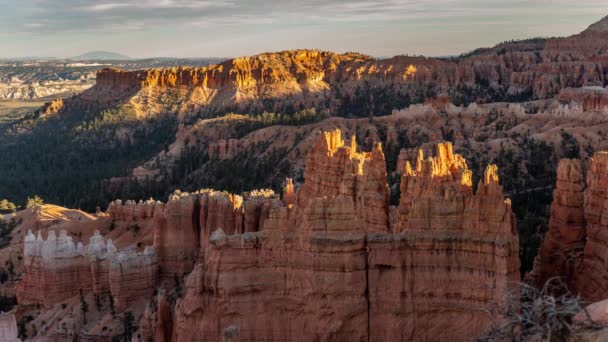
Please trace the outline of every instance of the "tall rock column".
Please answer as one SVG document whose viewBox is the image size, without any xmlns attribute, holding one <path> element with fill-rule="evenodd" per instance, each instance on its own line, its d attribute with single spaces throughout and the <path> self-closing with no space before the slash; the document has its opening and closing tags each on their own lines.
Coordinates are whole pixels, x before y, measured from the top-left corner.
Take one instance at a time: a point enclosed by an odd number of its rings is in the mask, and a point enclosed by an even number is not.
<svg viewBox="0 0 608 342">
<path fill-rule="evenodd" d="M 587 177 L 587 190 L 585 198 L 585 219 L 587 223 L 586 233 L 587 237 L 584 252 L 583 263 L 575 279 L 576 289 L 586 300 L 594 302 L 602 300 L 608 297 L 608 272 L 606 272 L 608 260 L 608 152 L 597 152 L 590 161 Z"/>
<path fill-rule="evenodd" d="M 586 239 L 586 228 L 584 206 L 585 202 L 584 187 L 584 178 L 581 160 L 563 159 L 558 164 L 556 189 L 554 190 L 548 231 L 545 236 L 538 255 L 535 259 L 533 271 L 527 275 L 526 281 L 538 287 L 542 287 L 548 279 L 558 276 L 566 282 L 569 287 L 573 287 L 576 268 L 580 263 Z"/>
<path fill-rule="evenodd" d="M 154 244 L 158 257 L 161 272 L 163 276 L 172 276 L 176 274 L 180 276 L 191 271 L 198 256 L 199 249 L 199 245 L 197 237 L 200 233 L 200 227 L 198 224 L 198 213 L 194 212 L 198 204 L 198 197 L 194 195 L 181 193 L 172 195 L 164 208 L 164 215 L 153 215 L 156 221 L 156 225 L 154 240 Z"/>
<path fill-rule="evenodd" d="M 498 178 L 496 166 L 490 165 L 486 170 L 475 194 L 472 189 L 472 174 L 462 156 L 453 153 L 451 143 L 437 145 L 436 157 L 425 159 L 421 150 L 418 156 L 415 170 L 409 163 L 405 164 L 401 184 L 401 198 L 392 235 L 367 235 L 370 341 L 466 341 L 481 335 L 491 327 L 493 321 L 484 310 L 504 306 L 511 284 L 519 280 L 518 237 L 510 201 L 505 199 Z"/>
</svg>

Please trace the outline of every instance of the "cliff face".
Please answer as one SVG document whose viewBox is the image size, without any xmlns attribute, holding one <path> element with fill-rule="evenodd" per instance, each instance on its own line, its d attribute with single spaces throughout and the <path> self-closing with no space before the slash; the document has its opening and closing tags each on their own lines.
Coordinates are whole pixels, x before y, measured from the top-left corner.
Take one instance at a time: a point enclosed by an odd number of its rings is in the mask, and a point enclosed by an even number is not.
<svg viewBox="0 0 608 342">
<path fill-rule="evenodd" d="M 527 276 L 527 280 L 541 287 L 551 277 L 558 276 L 565 280 L 569 286 L 573 287 L 577 268 L 580 263 L 579 259 L 585 245 L 586 238 L 584 200 L 584 180 L 582 164 L 579 160 L 564 159 L 559 162 L 557 174 L 557 183 L 553 195 L 553 201 L 551 207 L 549 227 L 534 263 L 534 270 Z"/>
<path fill-rule="evenodd" d="M 599 301 L 608 297 L 608 275 L 605 271 L 606 258 L 607 252 L 606 245 L 608 241 L 608 237 L 606 234 L 606 222 L 604 218 L 606 214 L 608 194 L 606 190 L 608 185 L 608 153 L 604 152 L 597 152 L 589 163 L 589 168 L 587 176 L 587 189 L 585 197 L 585 210 L 586 232 L 587 239 L 585 244 L 581 267 L 576 277 L 576 290 L 586 299 L 590 301 Z"/>
<path fill-rule="evenodd" d="M 26 237 L 24 250 L 25 266 L 22 279 L 18 284 L 16 291 L 17 299 L 20 304 L 44 304 L 47 308 L 80 294 L 81 290 L 84 294 L 91 293 L 98 295 L 104 295 L 111 293 L 118 308 L 126 308 L 128 303 L 148 297 L 153 293 L 157 265 L 154 249 L 148 248 L 142 255 L 132 250 L 118 252 L 111 240 L 105 241 L 98 232 L 92 237 L 88 246 L 74 244 L 71 237 L 62 229 L 58 237 L 52 229 L 48 234 L 48 238 L 44 241 L 39 232 L 37 237 L 30 231 Z"/>
<path fill-rule="evenodd" d="M 535 265 L 534 271 L 529 275 L 529 280 L 540 286 L 548 278 L 554 276 L 560 276 L 569 284 L 571 289 L 582 296 L 586 301 L 593 302 L 599 301 L 608 297 L 607 276 L 605 269 L 606 245 L 608 241 L 606 234 L 606 223 L 604 218 L 608 209 L 606 205 L 608 196 L 606 190 L 608 178 L 608 152 L 597 152 L 589 162 L 587 177 L 587 187 L 583 194 L 584 186 L 580 161 L 566 160 L 561 161 L 558 173 L 558 181 L 551 212 L 551 223 Z"/>
<path fill-rule="evenodd" d="M 405 161 L 399 208 L 389 206 L 385 156 L 380 144 L 373 145 L 371 152 L 361 152 L 354 138 L 345 143 L 340 130 L 318 134 L 306 159 L 305 183 L 296 189 L 292 180 L 286 180 L 283 199 L 266 189 L 239 195 L 207 190 L 188 193 L 175 192 L 167 202 L 114 202 L 97 218 L 114 227 L 110 234 L 127 227 L 117 238 L 123 246 L 132 236 L 155 245 L 138 253 L 134 246 L 119 251 L 95 233 L 87 246 L 75 244 L 65 232 L 43 239 L 29 233 L 24 242 L 25 268 L 17 293 L 19 304 L 44 304 L 46 312 L 35 323 L 44 325 L 38 336 L 63 336 L 53 317 L 60 315 L 58 303 L 71 303 L 66 310 L 78 310 L 80 288 L 85 297 L 103 298 L 110 294 L 116 311 L 133 310 L 140 325 L 141 335 L 167 341 L 216 340 L 238 332 L 239 338 L 306 341 L 399 340 L 466 340 L 482 334 L 492 322 L 483 309 L 503 305 L 510 282 L 518 280 L 518 240 L 509 200 L 504 200 L 495 165 L 488 167 L 475 193 L 472 188 L 472 173 L 463 157 L 453 152 L 451 144 L 438 144 L 435 157 L 426 159 L 419 150 L 415 168 Z M 80 337 L 93 338 L 107 335 L 100 327 L 111 323 L 102 303 L 88 324 L 81 325 Z M 155 288 L 167 288 L 172 297 L 183 291 L 173 311 L 161 289 L 154 305 L 142 306 L 151 299 Z M 187 275 L 181 290 L 181 276 Z"/>
<path fill-rule="evenodd" d="M 412 192 L 403 194 L 398 216 L 388 205 L 384 154 L 378 144 L 369 152 L 358 152 L 355 139 L 346 144 L 338 130 L 318 136 L 308 157 L 304 185 L 298 189 L 294 205 L 290 206 L 277 199 L 271 199 L 269 213 L 260 232 L 226 234 L 222 228 L 211 233 L 204 258 L 187 278 L 185 295 L 176 305 L 174 340 L 218 340 L 231 327 L 238 327 L 240 338 L 248 339 L 263 336 L 270 340 L 418 340 L 453 340 L 473 338 L 489 327 L 490 321 L 479 309 L 503 303 L 508 281 L 517 280 L 519 267 L 517 235 L 509 203 L 504 201 L 494 167 L 489 167 L 476 195 L 471 188 L 470 173 L 463 158 L 453 154 L 449 144 L 439 146 L 437 157 L 428 160 L 420 159 L 420 171 L 408 170 L 404 175 L 404 183 L 411 184 Z M 287 186 L 285 197 L 290 198 L 291 188 Z M 445 330 L 451 331 L 450 337 L 446 337 Z"/>
<path fill-rule="evenodd" d="M 472 188 L 472 174 L 463 158 L 453 153 L 451 144 L 438 144 L 435 158 L 425 159 L 420 149 L 414 170 L 407 162 L 401 181 L 401 197 L 393 230 L 397 235 L 368 237 L 368 259 L 371 309 L 370 314 L 372 336 L 377 340 L 465 340 L 482 333 L 490 323 L 479 308 L 490 303 L 505 305 L 505 295 L 519 278 L 518 237 L 509 200 L 505 200 L 498 181 L 497 167 L 489 165 L 474 194 Z M 450 337 L 445 337 L 445 331 L 450 331 Z"/>
<path fill-rule="evenodd" d="M 246 110 L 256 112 L 271 110 L 278 112 L 314 107 L 318 109 L 345 110 L 362 91 L 382 90 L 389 97 L 393 94 L 398 98 L 421 102 L 433 94 L 446 94 L 458 102 L 483 102 L 548 98 L 558 94 L 565 87 L 606 86 L 608 63 L 605 44 L 608 33 L 603 30 L 590 29 L 572 37 L 551 39 L 535 44 L 505 44 L 460 58 L 444 59 L 399 56 L 383 60 L 376 60 L 362 55 L 302 50 L 271 53 L 233 59 L 217 65 L 201 68 L 154 69 L 128 72 L 110 68 L 102 70 L 97 74 L 97 85 L 90 91 L 84 94 L 83 98 L 99 97 L 109 99 L 139 92 L 149 93 L 153 89 L 177 89 L 188 90 L 182 94 L 189 108 L 209 108 L 216 111 L 229 110 Z M 388 111 L 392 110 L 374 102 L 370 107 Z"/>
<path fill-rule="evenodd" d="M 562 101 L 569 103 L 577 103 L 582 107 L 584 111 L 603 111 L 607 105 L 608 107 L 608 89 L 601 87 L 584 87 L 582 88 L 566 88 L 560 91 L 558 98 Z"/>
</svg>

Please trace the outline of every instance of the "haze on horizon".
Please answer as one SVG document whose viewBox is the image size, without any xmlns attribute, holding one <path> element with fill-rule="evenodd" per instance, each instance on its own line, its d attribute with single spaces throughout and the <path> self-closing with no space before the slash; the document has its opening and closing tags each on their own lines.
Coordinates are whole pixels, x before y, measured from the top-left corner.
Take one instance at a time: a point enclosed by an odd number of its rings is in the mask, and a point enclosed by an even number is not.
<svg viewBox="0 0 608 342">
<path fill-rule="evenodd" d="M 69 57 L 96 50 L 112 51 L 137 58 L 162 56 L 171 57 L 201 57 L 250 55 L 270 51 L 304 48 L 313 48 L 339 52 L 356 51 L 376 56 L 390 56 L 402 54 L 422 54 L 428 56 L 455 55 L 478 47 L 491 46 L 506 40 L 542 36 L 566 36 L 577 33 L 608 14 L 608 7 L 603 0 L 459 0 L 205 0 L 0 0 L 0 57 L 41 56 Z"/>
</svg>

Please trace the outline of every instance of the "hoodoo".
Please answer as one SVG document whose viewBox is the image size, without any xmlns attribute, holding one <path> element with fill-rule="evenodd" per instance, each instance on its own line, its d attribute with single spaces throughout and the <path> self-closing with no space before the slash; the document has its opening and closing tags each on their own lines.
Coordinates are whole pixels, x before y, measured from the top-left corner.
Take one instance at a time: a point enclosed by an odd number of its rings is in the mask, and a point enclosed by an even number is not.
<svg viewBox="0 0 608 342">
<path fill-rule="evenodd" d="M 606 190 L 608 186 L 608 152 L 597 152 L 589 162 L 586 180 L 587 187 L 583 193 L 584 185 L 581 162 L 577 160 L 562 160 L 559 165 L 557 187 L 554 193 L 549 230 L 544 239 L 539 255 L 536 259 L 534 269 L 528 276 L 528 281 L 540 287 L 549 277 L 558 276 L 568 283 L 571 291 L 582 296 L 587 302 L 595 302 L 608 298 L 608 275 L 605 271 L 604 262 L 608 240 L 606 233 L 606 223 L 604 219 L 608 209 L 606 205 L 608 197 Z"/>
<path fill-rule="evenodd" d="M 240 338 L 248 339 L 263 336 L 270 340 L 407 340 L 464 340 L 480 335 L 492 324 L 484 310 L 495 305 L 503 305 L 510 282 L 518 280 L 518 240 L 510 205 L 503 197 L 494 166 L 489 167 L 475 195 L 472 190 L 471 175 L 463 158 L 453 153 L 450 144 L 439 144 L 436 158 L 420 159 L 416 172 L 408 166 L 402 180 L 402 197 L 397 220 L 391 225 L 389 215 L 396 210 L 388 206 L 384 156 L 378 144 L 369 152 L 358 152 L 355 139 L 345 144 L 340 131 L 321 133 L 308 157 L 304 185 L 298 190 L 293 208 L 278 200 L 273 201 L 261 232 L 227 235 L 218 230 L 210 240 L 206 257 L 187 278 L 185 295 L 176 305 L 174 340 L 218 340 L 229 326 L 238 326 Z"/>
<path fill-rule="evenodd" d="M 484 310 L 503 305 L 511 283 L 518 280 L 518 237 L 509 200 L 504 198 L 495 166 L 488 167 L 475 192 L 472 186 L 472 173 L 463 157 L 454 153 L 450 143 L 437 145 L 436 156 L 426 159 L 420 150 L 415 168 L 406 163 L 402 177 L 400 205 L 396 208 L 389 205 L 386 165 L 381 145 L 376 143 L 370 152 L 360 152 L 356 140 L 344 141 L 340 129 L 319 134 L 306 160 L 305 183 L 296 190 L 292 180 L 287 179 L 283 199 L 268 190 L 255 191 L 241 196 L 208 190 L 191 193 L 176 192 L 166 204 L 158 202 L 112 202 L 106 216 L 114 226 L 125 226 L 153 232 L 154 245 L 139 253 L 134 246 L 119 251 L 96 232 L 88 246 L 76 245 L 64 231 L 58 237 L 51 231 L 46 241 L 29 233 L 25 240 L 26 267 L 17 294 L 20 303 L 43 304 L 48 308 L 80 293 L 111 294 L 116 310 L 124 310 L 151 297 L 154 289 L 163 287 L 186 273 L 183 296 L 177 299 L 173 316 L 162 289 L 155 304 L 141 309 L 141 334 L 167 340 L 172 335 L 174 341 L 219 341 L 227 329 L 237 329 L 241 339 L 254 339 L 262 336 L 268 341 L 349 340 L 463 340 L 478 336 L 491 327 L 492 321 Z"/>
</svg>

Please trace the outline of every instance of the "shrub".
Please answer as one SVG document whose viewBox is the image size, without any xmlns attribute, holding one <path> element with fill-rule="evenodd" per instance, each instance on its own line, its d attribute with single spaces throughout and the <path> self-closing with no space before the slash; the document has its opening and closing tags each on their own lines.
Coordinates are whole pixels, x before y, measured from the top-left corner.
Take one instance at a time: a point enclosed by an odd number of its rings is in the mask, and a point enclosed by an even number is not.
<svg viewBox="0 0 608 342">
<path fill-rule="evenodd" d="M 516 341 L 539 340 L 553 342 L 567 341 L 576 334 L 572 318 L 578 313 L 584 310 L 584 305 L 579 297 L 572 294 L 562 280 L 558 277 L 553 277 L 548 280 L 541 289 L 524 284 L 518 284 L 517 289 L 508 295 L 506 305 L 502 307 L 495 307 L 487 311 L 493 319 L 493 326 L 486 336 L 481 337 L 477 341 Z M 589 324 L 594 324 L 588 315 Z"/>
</svg>

